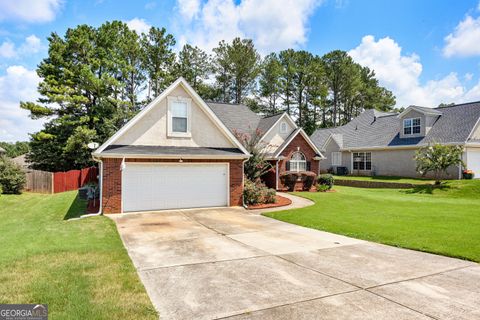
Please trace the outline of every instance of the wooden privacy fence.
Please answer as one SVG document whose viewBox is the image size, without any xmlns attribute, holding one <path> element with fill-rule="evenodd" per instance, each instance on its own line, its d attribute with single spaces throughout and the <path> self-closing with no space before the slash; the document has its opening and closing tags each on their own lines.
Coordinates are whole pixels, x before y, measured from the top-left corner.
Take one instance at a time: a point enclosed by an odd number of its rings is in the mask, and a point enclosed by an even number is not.
<svg viewBox="0 0 480 320">
<path fill-rule="evenodd" d="M 53 173 L 44 171 L 36 170 L 29 170 L 25 172 L 26 174 L 26 178 L 25 191 L 31 192 L 46 193 L 53 193 Z"/>
<path fill-rule="evenodd" d="M 30 192 L 47 193 L 57 193 L 76 190 L 91 182 L 97 182 L 98 169 L 95 167 L 91 167 L 78 170 L 72 170 L 65 172 L 48 172 L 36 170 L 26 170 L 26 181 L 25 190 Z"/>
<path fill-rule="evenodd" d="M 78 170 L 72 170 L 65 172 L 54 172 L 53 191 L 55 193 L 57 193 L 69 191 L 76 190 L 82 187 L 86 184 L 92 182 L 97 182 L 97 178 L 98 170 L 96 167 L 91 167 Z"/>
</svg>

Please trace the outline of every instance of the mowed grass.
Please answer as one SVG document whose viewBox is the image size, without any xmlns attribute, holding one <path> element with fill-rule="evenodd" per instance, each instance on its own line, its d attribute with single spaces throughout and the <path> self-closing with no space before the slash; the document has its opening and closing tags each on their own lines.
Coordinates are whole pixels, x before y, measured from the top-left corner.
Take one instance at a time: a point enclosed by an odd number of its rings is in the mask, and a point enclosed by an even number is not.
<svg viewBox="0 0 480 320">
<path fill-rule="evenodd" d="M 480 262 L 480 180 L 465 180 L 461 181 L 449 181 L 442 189 L 435 189 L 430 186 L 420 186 L 414 189 L 370 189 L 335 186 L 335 192 L 329 193 L 312 193 L 304 192 L 296 194 L 315 201 L 315 205 L 305 208 L 265 214 L 270 217 L 295 224 L 381 243 Z"/>
<path fill-rule="evenodd" d="M 369 181 L 376 182 L 374 181 L 383 182 L 393 182 L 400 183 L 421 184 L 419 185 L 428 184 L 433 184 L 435 181 L 431 179 L 421 178 L 409 178 L 393 176 L 339 176 L 335 175 L 334 177 L 335 179 L 346 180 Z"/>
<path fill-rule="evenodd" d="M 49 310 L 49 318 L 54 319 L 157 319 L 157 315 L 122 244 L 113 221 L 103 216 L 71 221 L 63 220 L 67 216 L 75 216 L 84 209 L 85 203 L 76 198 L 76 191 L 52 195 L 30 194 L 0 196 L 0 303 L 47 303 Z"/>
</svg>

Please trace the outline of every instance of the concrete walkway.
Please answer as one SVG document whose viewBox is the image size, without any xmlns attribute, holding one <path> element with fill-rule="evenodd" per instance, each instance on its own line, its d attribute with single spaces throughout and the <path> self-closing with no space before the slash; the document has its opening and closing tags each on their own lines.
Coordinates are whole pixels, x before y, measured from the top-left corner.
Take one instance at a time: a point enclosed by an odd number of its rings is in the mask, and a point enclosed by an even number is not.
<svg viewBox="0 0 480 320">
<path fill-rule="evenodd" d="M 130 256 L 151 299 L 162 319 L 216 319 L 221 318 L 244 319 L 473 319 L 480 319 L 480 265 L 471 262 L 386 246 L 284 223 L 241 209 L 219 209 L 185 210 L 112 216 Z"/>
</svg>

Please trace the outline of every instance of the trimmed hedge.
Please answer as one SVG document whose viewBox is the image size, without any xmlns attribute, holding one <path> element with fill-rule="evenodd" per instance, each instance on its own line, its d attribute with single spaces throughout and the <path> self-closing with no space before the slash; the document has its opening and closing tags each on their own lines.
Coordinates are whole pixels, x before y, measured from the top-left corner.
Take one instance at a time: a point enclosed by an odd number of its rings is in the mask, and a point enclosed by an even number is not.
<svg viewBox="0 0 480 320">
<path fill-rule="evenodd" d="M 288 189 L 288 191 L 294 191 L 295 185 L 300 176 L 301 175 L 297 172 L 288 171 L 283 173 L 280 176 L 280 180 L 284 186 L 285 185 Z"/>
<path fill-rule="evenodd" d="M 312 187 L 313 186 L 316 179 L 316 175 L 314 172 L 310 171 L 304 171 L 306 172 L 301 172 L 301 178 L 303 185 L 303 190 L 305 191 L 309 191 Z"/>
</svg>

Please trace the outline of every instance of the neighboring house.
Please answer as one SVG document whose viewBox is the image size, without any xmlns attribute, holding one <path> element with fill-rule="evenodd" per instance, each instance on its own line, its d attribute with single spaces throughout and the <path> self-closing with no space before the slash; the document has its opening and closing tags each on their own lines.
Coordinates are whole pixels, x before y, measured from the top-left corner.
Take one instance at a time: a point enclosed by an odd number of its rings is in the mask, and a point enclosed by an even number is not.
<svg viewBox="0 0 480 320">
<path fill-rule="evenodd" d="M 243 206 L 243 165 L 250 155 L 235 134 L 240 133 L 252 133 L 258 129 L 265 132 L 263 140 L 268 140 L 269 157 L 278 169 L 275 176 L 286 169 L 287 161 L 294 156 L 294 164 L 290 164 L 290 168 L 319 170 L 319 151 L 305 133 L 295 125 L 291 118 L 283 114 L 271 117 L 263 118 L 251 112 L 246 106 L 214 103 L 206 104 L 182 77 L 169 87 L 93 153 L 93 158 L 100 162 L 101 208 L 104 213 L 112 213 L 198 207 Z M 269 184 L 276 185 L 278 178 Z"/>
<path fill-rule="evenodd" d="M 30 163 L 26 158 L 26 154 L 24 154 L 11 159 L 13 160 L 12 161 L 25 170 L 29 168 L 30 164 Z"/>
<path fill-rule="evenodd" d="M 401 113 L 389 113 L 372 110 L 367 110 L 346 125 L 334 128 L 318 130 L 310 137 L 326 157 L 321 163 L 322 169 L 333 168 L 334 172 L 339 167 L 347 167 L 350 174 L 419 177 L 414 159 L 415 153 L 420 147 L 435 143 L 451 145 L 460 145 L 465 148 L 463 159 L 467 168 L 472 170 L 476 173 L 476 177 L 480 177 L 480 102 L 476 102 L 437 108 L 430 108 L 411 106 Z M 446 178 L 461 178 L 461 167 L 450 167 Z"/>
</svg>

